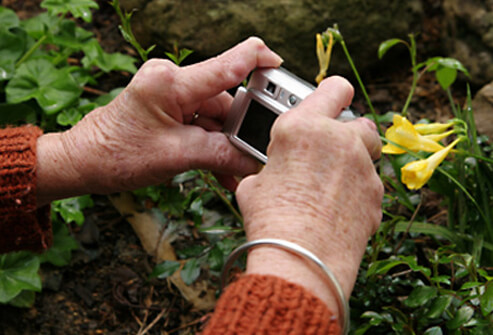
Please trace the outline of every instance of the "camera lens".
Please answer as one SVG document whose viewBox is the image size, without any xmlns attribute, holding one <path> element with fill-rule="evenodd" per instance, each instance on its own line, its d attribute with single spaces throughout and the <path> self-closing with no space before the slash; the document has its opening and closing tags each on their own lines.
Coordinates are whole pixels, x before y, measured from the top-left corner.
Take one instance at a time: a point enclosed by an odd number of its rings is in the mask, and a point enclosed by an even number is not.
<svg viewBox="0 0 493 335">
<path fill-rule="evenodd" d="M 298 100 L 297 100 L 298 98 L 294 95 L 290 95 L 288 99 L 288 101 L 290 105 L 294 105 L 296 104 Z"/>
<path fill-rule="evenodd" d="M 269 93 L 274 94 L 276 87 L 276 85 L 271 82 L 268 82 L 266 89 L 266 91 L 271 92 Z"/>
</svg>

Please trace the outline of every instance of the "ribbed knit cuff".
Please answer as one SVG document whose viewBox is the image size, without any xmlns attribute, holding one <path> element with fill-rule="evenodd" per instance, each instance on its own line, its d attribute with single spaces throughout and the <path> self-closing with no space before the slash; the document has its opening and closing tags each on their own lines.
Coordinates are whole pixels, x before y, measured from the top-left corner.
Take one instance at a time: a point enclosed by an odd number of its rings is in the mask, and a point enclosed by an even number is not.
<svg viewBox="0 0 493 335">
<path fill-rule="evenodd" d="M 36 202 L 36 148 L 37 138 L 43 133 L 39 128 L 32 126 L 0 129 L 0 253 L 21 250 L 41 251 L 46 249 L 52 244 L 52 237 L 49 206 L 37 209 Z"/>
<path fill-rule="evenodd" d="M 215 311 L 203 335 L 242 334 L 248 335 L 253 334 L 279 334 L 302 335 L 340 334 L 340 327 L 337 320 L 322 301 L 302 287 L 298 285 L 274 276 L 262 275 L 246 275 L 228 286 L 216 305 Z"/>
</svg>

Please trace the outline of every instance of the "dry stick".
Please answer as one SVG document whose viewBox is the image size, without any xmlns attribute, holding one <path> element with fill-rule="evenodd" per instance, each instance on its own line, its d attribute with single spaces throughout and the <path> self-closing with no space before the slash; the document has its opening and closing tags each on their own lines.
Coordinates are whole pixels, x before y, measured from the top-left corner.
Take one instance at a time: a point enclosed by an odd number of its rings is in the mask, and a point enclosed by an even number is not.
<svg viewBox="0 0 493 335">
<path fill-rule="evenodd" d="M 200 318 L 186 324 L 176 328 L 168 332 L 168 334 L 171 334 L 178 331 L 189 327 L 199 323 L 202 322 L 202 318 Z"/>
<path fill-rule="evenodd" d="M 138 331 L 137 335 L 141 335 L 141 331 L 142 332 L 145 325 L 146 324 L 149 313 L 149 309 L 146 309 L 144 315 L 144 317 L 140 325 L 139 331 Z M 154 286 L 151 286 L 150 291 L 148 297 L 148 301 L 145 302 L 147 306 L 146 307 L 152 306 L 152 297 L 154 290 Z"/>
<path fill-rule="evenodd" d="M 171 303 L 168 307 L 169 308 L 163 308 L 162 310 L 150 324 L 140 333 L 140 330 L 138 335 L 144 335 L 162 318 L 167 311 L 171 310 L 171 309 L 174 305 L 176 301 L 176 297 L 175 295 Z"/>
<path fill-rule="evenodd" d="M 422 203 L 421 199 L 420 201 L 410 220 L 405 232 L 404 232 L 403 236 L 399 242 L 399 243 L 395 249 L 395 252 L 397 252 L 402 245 L 406 237 L 410 230 L 415 218 L 417 215 L 421 207 Z"/>
</svg>

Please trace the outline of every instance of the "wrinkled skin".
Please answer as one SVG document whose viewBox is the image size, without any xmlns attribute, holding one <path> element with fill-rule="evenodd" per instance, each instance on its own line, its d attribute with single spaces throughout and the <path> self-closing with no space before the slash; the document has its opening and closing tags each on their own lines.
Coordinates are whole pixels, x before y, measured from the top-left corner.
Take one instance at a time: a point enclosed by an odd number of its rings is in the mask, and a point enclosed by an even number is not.
<svg viewBox="0 0 493 335">
<path fill-rule="evenodd" d="M 349 106 L 354 91 L 347 81 L 336 76 L 325 80 L 319 88 L 298 107 L 279 117 L 272 128 L 272 140 L 268 149 L 268 162 L 262 171 L 243 180 L 237 190 L 237 198 L 245 220 L 245 229 L 249 240 L 268 237 L 288 240 L 296 243 L 315 253 L 333 270 L 348 298 L 353 287 L 368 238 L 378 228 L 381 218 L 381 202 L 383 195 L 383 187 L 371 160 L 379 157 L 381 144 L 373 122 L 363 118 L 345 123 L 334 120 L 344 106 Z M 249 272 L 274 274 L 281 272 L 289 279 L 305 285 L 316 279 L 312 291 L 321 293 L 328 287 L 320 278 L 311 274 L 312 269 L 306 269 L 306 260 L 298 267 L 290 263 L 300 262 L 285 252 L 267 248 L 257 248 L 249 254 L 249 265 L 257 270 Z M 277 267 L 286 258 L 291 265 L 283 271 Z M 331 298 L 327 292 L 326 301 Z"/>
<path fill-rule="evenodd" d="M 162 182 L 178 173 L 197 168 L 208 169 L 218 173 L 221 181 L 231 190 L 237 186 L 232 176 L 242 176 L 258 171 L 258 163 L 237 150 L 220 131 L 233 99 L 225 90 L 240 84 L 252 70 L 258 67 L 278 67 L 283 60 L 272 51 L 258 38 L 251 38 L 215 58 L 191 66 L 180 68 L 168 60 L 151 60 L 145 63 L 125 90 L 107 106 L 95 110 L 69 131 L 41 137 L 38 141 L 38 196 L 39 205 L 61 197 L 87 193 L 106 193 L 133 189 Z M 199 115 L 197 119 L 193 117 L 195 113 Z"/>
<path fill-rule="evenodd" d="M 280 116 L 273 126 L 268 153 L 269 161 L 258 174 L 258 163 L 237 150 L 220 131 L 233 99 L 225 90 L 238 85 L 255 67 L 277 67 L 283 61 L 257 38 L 251 38 L 216 58 L 191 66 L 180 68 L 166 60 L 152 60 L 143 65 L 129 85 L 113 102 L 90 113 L 72 129 L 63 133 L 42 135 L 38 140 L 37 189 L 38 206 L 56 199 L 88 193 L 107 193 L 138 188 L 162 182 L 176 174 L 194 168 L 209 169 L 219 174 L 221 181 L 231 189 L 237 186 L 232 176 L 249 176 L 240 183 L 237 190 L 238 203 L 244 216 L 246 233 L 249 240 L 264 238 L 279 238 L 297 243 L 318 255 L 335 273 L 346 294 L 350 295 L 368 238 L 377 228 L 380 223 L 383 188 L 371 161 L 379 156 L 381 144 L 373 123 L 365 118 L 343 123 L 334 119 L 344 107 L 350 105 L 354 90 L 346 80 L 339 77 L 328 78 L 296 108 Z M 302 285 L 324 300 L 331 309 L 337 313 L 334 297 L 320 274 L 305 260 L 271 247 L 262 247 L 250 252 L 246 272 L 272 274 Z"/>
</svg>

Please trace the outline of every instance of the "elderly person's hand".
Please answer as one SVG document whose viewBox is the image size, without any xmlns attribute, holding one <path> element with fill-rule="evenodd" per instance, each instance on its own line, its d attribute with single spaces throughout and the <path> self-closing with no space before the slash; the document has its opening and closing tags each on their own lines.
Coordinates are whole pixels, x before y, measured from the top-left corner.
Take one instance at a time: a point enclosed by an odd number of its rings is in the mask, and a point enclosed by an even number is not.
<svg viewBox="0 0 493 335">
<path fill-rule="evenodd" d="M 233 175 L 242 176 L 258 171 L 258 163 L 237 150 L 220 131 L 233 99 L 225 90 L 229 89 L 241 83 L 255 67 L 278 67 L 282 61 L 280 57 L 267 48 L 259 38 L 251 38 L 217 57 L 201 63 L 181 68 L 166 60 L 151 60 L 144 64 L 124 91 L 111 103 L 90 113 L 79 123 L 67 132 L 41 136 L 38 140 L 38 158 L 37 171 L 38 207 L 58 198 L 88 193 L 108 193 L 160 183 L 178 173 L 195 168 L 209 169 L 223 176 L 221 181 L 231 188 L 235 187 Z"/>
<path fill-rule="evenodd" d="M 268 149 L 268 162 L 262 171 L 243 180 L 237 188 L 237 199 L 245 220 L 245 227 L 248 240 L 275 238 L 291 241 L 313 252 L 331 269 L 340 283 L 345 294 L 349 298 L 369 236 L 378 228 L 381 218 L 381 202 L 383 195 L 383 187 L 372 161 L 380 155 L 381 142 L 372 121 L 362 118 L 344 124 L 334 119 L 344 107 L 350 105 L 354 90 L 347 81 L 339 77 L 331 77 L 322 82 L 319 88 L 297 107 L 280 116 L 276 121 L 271 132 L 271 142 Z M 337 305 L 324 277 L 315 270 L 310 262 L 284 251 L 263 245 L 251 251 L 247 261 L 247 273 L 276 275 L 306 287 L 328 304 L 332 311 L 337 312 Z"/>
</svg>

